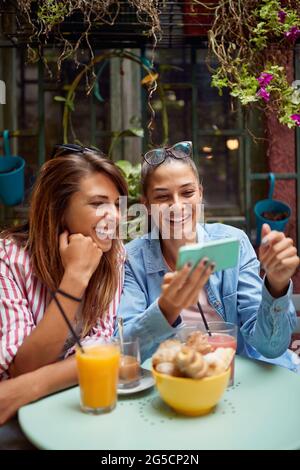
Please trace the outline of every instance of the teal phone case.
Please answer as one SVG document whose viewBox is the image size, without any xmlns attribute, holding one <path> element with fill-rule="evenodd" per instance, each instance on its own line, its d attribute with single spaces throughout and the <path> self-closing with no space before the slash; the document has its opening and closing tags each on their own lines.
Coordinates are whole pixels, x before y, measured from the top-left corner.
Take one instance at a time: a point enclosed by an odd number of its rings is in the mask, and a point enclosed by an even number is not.
<svg viewBox="0 0 300 470">
<path fill-rule="evenodd" d="M 213 241 L 202 244 L 184 246 L 179 249 L 177 264 L 177 269 L 182 268 L 187 263 L 192 263 L 193 268 L 206 256 L 210 261 L 215 263 L 215 267 L 214 272 L 223 270 L 235 267 L 238 261 L 239 249 L 239 240 L 234 238 L 228 238 L 220 240 Z"/>
</svg>

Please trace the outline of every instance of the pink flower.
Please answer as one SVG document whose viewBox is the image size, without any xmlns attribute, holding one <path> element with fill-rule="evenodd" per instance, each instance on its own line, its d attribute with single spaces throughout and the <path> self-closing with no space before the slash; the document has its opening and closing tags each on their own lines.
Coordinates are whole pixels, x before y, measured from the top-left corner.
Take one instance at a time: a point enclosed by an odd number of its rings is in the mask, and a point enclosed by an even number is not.
<svg viewBox="0 0 300 470">
<path fill-rule="evenodd" d="M 295 42 L 300 35 L 300 28 L 299 30 L 297 26 L 292 26 L 289 31 L 285 33 L 285 37 L 291 42 Z"/>
<path fill-rule="evenodd" d="M 284 23 L 285 21 L 286 16 L 287 14 L 284 10 L 280 10 L 278 13 L 278 16 L 279 22 Z"/>
<path fill-rule="evenodd" d="M 268 102 L 270 98 L 270 93 L 266 91 L 267 90 L 263 87 L 262 86 L 258 92 L 257 91 L 257 96 L 261 97 L 265 102 Z"/>
<path fill-rule="evenodd" d="M 273 75 L 269 73 L 264 72 L 263 71 L 257 79 L 258 82 L 260 86 L 264 88 L 269 85 L 269 84 L 273 78 Z"/>
<path fill-rule="evenodd" d="M 300 114 L 294 114 L 289 117 L 293 120 L 294 120 L 297 126 L 300 126 Z"/>
</svg>

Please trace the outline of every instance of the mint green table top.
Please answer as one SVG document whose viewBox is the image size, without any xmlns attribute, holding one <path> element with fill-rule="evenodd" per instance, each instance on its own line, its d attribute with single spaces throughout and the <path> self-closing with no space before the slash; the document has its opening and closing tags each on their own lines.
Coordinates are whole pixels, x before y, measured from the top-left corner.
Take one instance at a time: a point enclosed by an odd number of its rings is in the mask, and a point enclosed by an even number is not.
<svg viewBox="0 0 300 470">
<path fill-rule="evenodd" d="M 78 387 L 53 395 L 20 409 L 19 414 L 19 422 L 24 433 L 33 444 L 42 449 L 93 449 L 100 450 L 133 449 L 172 449 L 176 450 L 189 449 L 195 450 L 206 449 L 300 449 L 300 376 L 285 369 L 236 357 L 235 386 L 226 390 L 222 399 L 213 412 L 207 416 L 192 418 L 178 415 L 162 402 L 155 389 L 131 396 L 119 397 L 116 409 L 108 414 L 95 416 L 82 413 L 79 406 L 79 391 Z"/>
</svg>

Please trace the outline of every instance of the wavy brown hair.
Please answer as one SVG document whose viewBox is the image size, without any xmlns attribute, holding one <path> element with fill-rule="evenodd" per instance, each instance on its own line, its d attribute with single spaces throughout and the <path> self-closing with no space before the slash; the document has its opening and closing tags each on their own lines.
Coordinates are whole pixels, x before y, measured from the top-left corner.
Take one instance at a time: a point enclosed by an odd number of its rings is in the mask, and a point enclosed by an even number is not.
<svg viewBox="0 0 300 470">
<path fill-rule="evenodd" d="M 86 149 L 79 153 L 69 153 L 54 158 L 45 163 L 41 169 L 32 192 L 28 223 L 22 226 L 9 229 L 2 232 L 1 237 L 13 239 L 17 243 L 29 251 L 32 265 L 34 272 L 41 282 L 53 291 L 57 289 L 62 279 L 64 272 L 59 250 L 59 236 L 64 230 L 63 222 L 65 213 L 72 195 L 79 190 L 81 179 L 95 172 L 103 173 L 111 179 L 122 196 L 128 196 L 127 184 L 119 169 L 101 153 Z M 116 291 L 118 279 L 118 269 L 122 247 L 121 242 L 114 238 L 111 250 L 103 255 L 99 264 L 89 282 L 82 311 L 83 323 L 82 337 L 86 335 L 95 324 L 98 317 L 105 315 Z"/>
</svg>

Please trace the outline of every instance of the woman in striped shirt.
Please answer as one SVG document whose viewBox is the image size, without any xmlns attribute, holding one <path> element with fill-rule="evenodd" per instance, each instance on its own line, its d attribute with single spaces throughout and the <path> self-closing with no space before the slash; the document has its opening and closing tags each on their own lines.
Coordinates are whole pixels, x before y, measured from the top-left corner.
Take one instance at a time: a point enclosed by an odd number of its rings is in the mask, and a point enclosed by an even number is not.
<svg viewBox="0 0 300 470">
<path fill-rule="evenodd" d="M 110 337 L 113 333 L 117 307 L 119 303 L 123 280 L 123 246 L 116 236 L 119 219 L 119 196 L 127 196 L 127 185 L 119 169 L 101 154 L 90 149 L 71 145 L 57 146 L 55 157 L 44 164 L 33 190 L 28 225 L 2 232 L 0 242 L 0 381 L 0 425 L 21 405 L 47 394 L 74 384 L 77 380 L 75 361 L 73 357 L 66 358 L 74 351 L 74 343 L 64 320 L 50 294 L 55 290 L 63 308 L 83 342 L 92 337 Z"/>
</svg>

